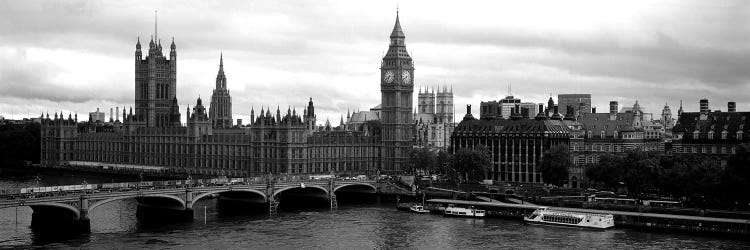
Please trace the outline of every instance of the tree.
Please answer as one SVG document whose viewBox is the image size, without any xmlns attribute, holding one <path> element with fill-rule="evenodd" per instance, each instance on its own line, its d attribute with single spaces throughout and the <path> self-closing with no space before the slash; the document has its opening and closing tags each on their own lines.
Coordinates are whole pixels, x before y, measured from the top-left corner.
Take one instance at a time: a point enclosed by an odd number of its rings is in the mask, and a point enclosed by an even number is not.
<svg viewBox="0 0 750 250">
<path fill-rule="evenodd" d="M 487 147 L 482 145 L 475 148 L 474 149 L 466 148 L 459 149 L 455 154 L 453 158 L 453 168 L 456 172 L 458 178 L 461 178 L 466 181 L 474 181 L 486 179 L 487 172 L 491 165 L 490 153 Z"/>
<path fill-rule="evenodd" d="M 437 168 L 437 163 L 436 154 L 426 148 L 413 148 L 408 151 L 409 157 L 407 160 L 407 166 L 409 166 L 409 172 L 422 172 L 426 174 L 433 173 Z"/>
<path fill-rule="evenodd" d="M 559 144 L 552 147 L 543 154 L 540 164 L 540 169 L 544 183 L 548 183 L 554 185 L 561 186 L 566 183 L 569 175 L 569 168 L 573 165 L 571 159 L 567 145 L 563 144 Z"/>
<path fill-rule="evenodd" d="M 437 154 L 436 164 L 437 164 L 436 172 L 440 174 L 447 174 L 450 168 L 451 168 L 452 156 L 447 150 L 440 150 Z"/>
<path fill-rule="evenodd" d="M 0 125 L 0 167 L 14 168 L 23 166 L 25 161 L 30 161 L 38 163 L 40 158 L 40 125 L 36 123 L 27 123 L 18 125 L 14 124 L 10 124 Z"/>
<path fill-rule="evenodd" d="M 750 144 L 741 144 L 736 147 L 735 152 L 728 160 L 726 169 L 722 177 L 722 182 L 725 186 L 724 188 L 726 192 L 723 193 L 727 195 L 727 200 L 733 200 L 736 202 L 742 202 L 742 204 L 748 204 L 750 201 L 750 192 L 746 191 L 750 189 Z"/>
<path fill-rule="evenodd" d="M 599 163 L 587 169 L 586 174 L 588 179 L 594 183 L 598 183 L 608 188 L 613 189 L 617 187 L 618 183 L 623 181 L 624 171 L 624 157 L 612 154 L 605 154 L 600 156 Z"/>
</svg>

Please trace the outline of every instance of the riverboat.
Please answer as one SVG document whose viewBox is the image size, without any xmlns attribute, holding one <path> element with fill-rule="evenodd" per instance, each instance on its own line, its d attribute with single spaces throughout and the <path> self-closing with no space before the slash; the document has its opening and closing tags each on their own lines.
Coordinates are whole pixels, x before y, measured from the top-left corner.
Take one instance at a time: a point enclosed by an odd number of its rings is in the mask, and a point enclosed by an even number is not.
<svg viewBox="0 0 750 250">
<path fill-rule="evenodd" d="M 468 208 L 458 207 L 448 206 L 450 207 L 446 207 L 444 211 L 444 215 L 449 216 L 471 217 L 484 217 L 485 215 L 485 210 L 478 209 L 472 208 L 474 207 Z"/>
<path fill-rule="evenodd" d="M 612 214 L 607 214 L 585 213 L 567 211 L 553 210 L 549 209 L 546 207 L 541 207 L 528 216 L 525 216 L 524 219 L 527 223 L 547 225 L 565 226 L 596 229 L 606 229 L 614 226 L 614 219 Z"/>
<path fill-rule="evenodd" d="M 421 205 L 414 205 L 409 208 L 411 212 L 420 213 L 428 213 L 431 211 L 426 209 Z"/>
</svg>

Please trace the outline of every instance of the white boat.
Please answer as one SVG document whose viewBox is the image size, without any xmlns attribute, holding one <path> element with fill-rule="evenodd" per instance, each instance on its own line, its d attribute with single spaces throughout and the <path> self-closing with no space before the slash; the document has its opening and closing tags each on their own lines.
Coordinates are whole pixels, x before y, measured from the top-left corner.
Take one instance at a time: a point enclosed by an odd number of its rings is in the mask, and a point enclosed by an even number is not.
<svg viewBox="0 0 750 250">
<path fill-rule="evenodd" d="M 444 215 L 449 216 L 453 216 L 474 217 L 484 217 L 485 215 L 485 210 L 471 208 L 467 208 L 448 206 L 450 207 L 446 207 L 444 211 Z"/>
<path fill-rule="evenodd" d="M 413 205 L 409 208 L 410 210 L 411 211 L 417 213 L 426 213 L 430 212 L 430 211 L 426 209 L 421 205 Z"/>
<path fill-rule="evenodd" d="M 586 228 L 599 229 L 606 229 L 614 226 L 613 214 L 604 214 L 588 213 L 554 210 L 549 209 L 546 207 L 541 207 L 528 216 L 524 216 L 524 221 L 529 223 L 549 225 L 565 226 Z"/>
</svg>

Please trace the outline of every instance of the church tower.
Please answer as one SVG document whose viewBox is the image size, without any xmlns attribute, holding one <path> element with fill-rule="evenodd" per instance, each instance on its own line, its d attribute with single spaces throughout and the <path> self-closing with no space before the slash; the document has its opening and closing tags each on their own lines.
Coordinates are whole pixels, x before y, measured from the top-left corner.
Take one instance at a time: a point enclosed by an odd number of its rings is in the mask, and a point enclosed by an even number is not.
<svg viewBox="0 0 750 250">
<path fill-rule="evenodd" d="M 665 130 L 670 130 L 672 129 L 674 120 L 673 121 L 671 110 L 669 106 L 665 102 L 665 105 L 662 111 L 661 117 L 661 121 L 662 125 Z"/>
<path fill-rule="evenodd" d="M 429 92 L 429 87 L 426 87 L 425 92 L 422 92 L 421 86 L 418 95 L 418 108 L 417 113 L 420 114 L 435 114 L 435 96 L 434 90 L 433 88 L 433 93 Z"/>
<path fill-rule="evenodd" d="M 447 86 L 443 86 L 443 90 L 438 89 L 437 100 L 437 110 L 436 112 L 438 123 L 453 123 L 453 108 L 454 110 L 453 101 L 453 96 L 452 87 L 448 90 Z"/>
<path fill-rule="evenodd" d="M 412 147 L 412 125 L 414 68 L 412 59 L 409 55 L 405 46 L 405 36 L 401 27 L 397 11 L 396 21 L 390 37 L 390 42 L 388 51 L 381 62 L 381 101 L 382 109 L 381 113 L 383 152 L 383 162 L 381 170 L 389 172 L 394 171 L 399 171 L 405 167 L 408 149 Z"/>
<path fill-rule="evenodd" d="M 209 115 L 213 128 L 231 128 L 233 123 L 232 118 L 232 108 L 231 97 L 227 88 L 227 81 L 223 67 L 223 52 L 220 56 L 220 64 L 216 79 L 216 85 L 212 95 L 209 113 Z"/>
<path fill-rule="evenodd" d="M 135 61 L 135 115 L 134 120 L 148 127 L 176 127 L 180 126 L 180 116 L 176 96 L 176 46 L 173 38 L 170 48 L 169 58 L 166 57 L 162 51 L 162 47 L 157 35 L 156 22 L 155 23 L 155 31 L 149 44 L 148 55 L 144 59 L 142 55 L 140 38 L 136 44 Z"/>
</svg>

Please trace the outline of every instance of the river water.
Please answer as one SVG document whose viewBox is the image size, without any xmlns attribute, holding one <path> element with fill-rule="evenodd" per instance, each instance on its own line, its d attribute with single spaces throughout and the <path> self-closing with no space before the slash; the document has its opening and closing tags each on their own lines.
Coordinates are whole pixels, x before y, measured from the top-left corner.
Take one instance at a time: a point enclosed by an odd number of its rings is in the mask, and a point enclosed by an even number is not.
<svg viewBox="0 0 750 250">
<path fill-rule="evenodd" d="M 527 225 L 520 221 L 491 218 L 478 219 L 448 218 L 433 214 L 414 214 L 395 210 L 393 204 L 386 202 L 378 203 L 374 197 L 361 197 L 347 201 L 341 198 L 339 208 L 333 211 L 323 206 L 298 206 L 284 208 L 278 215 L 271 217 L 265 214 L 222 216 L 217 211 L 216 200 L 201 200 L 195 207 L 195 220 L 191 222 L 164 224 L 148 224 L 136 219 L 137 204 L 135 200 L 124 200 L 108 203 L 96 208 L 90 215 L 92 234 L 61 237 L 37 234 L 29 228 L 32 210 L 28 207 L 0 209 L 0 247 L 29 248 L 40 246 L 56 248 L 115 249 L 307 249 L 494 249 L 502 248 L 507 249 L 750 249 L 750 241 L 690 235 L 649 232 L 617 228 L 605 231 L 595 231 L 531 225 Z M 94 183 L 99 179 L 92 177 L 73 177 L 43 176 L 39 185 L 77 184 L 84 178 L 90 183 Z M 9 179 L 0 177 L 0 188 L 12 188 L 36 185 L 36 177 Z M 103 182 L 110 182 L 105 178 L 98 178 Z"/>
</svg>

